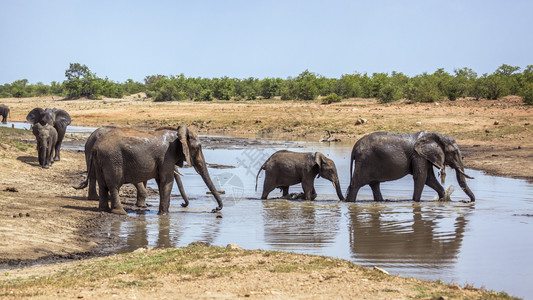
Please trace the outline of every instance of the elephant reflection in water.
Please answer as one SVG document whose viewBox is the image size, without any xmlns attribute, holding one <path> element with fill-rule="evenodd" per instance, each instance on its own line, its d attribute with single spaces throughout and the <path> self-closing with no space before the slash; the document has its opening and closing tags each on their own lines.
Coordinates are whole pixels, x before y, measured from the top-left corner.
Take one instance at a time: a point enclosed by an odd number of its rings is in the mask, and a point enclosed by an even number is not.
<svg viewBox="0 0 533 300">
<path fill-rule="evenodd" d="M 124 222 L 120 220 L 113 224 L 111 231 L 120 235 L 126 236 L 125 245 L 122 251 L 132 251 L 136 249 L 145 247 L 166 248 L 184 246 L 179 244 L 188 229 L 201 233 L 200 237 L 196 237 L 194 241 L 202 241 L 210 244 L 214 242 L 220 233 L 220 223 L 222 219 L 218 218 L 206 218 L 205 222 L 201 222 L 201 228 L 187 224 L 183 224 L 184 220 L 189 220 L 186 218 L 181 218 L 175 215 L 146 215 L 141 213 L 133 220 Z M 175 230 L 170 229 L 175 228 Z"/>
<path fill-rule="evenodd" d="M 320 248 L 332 242 L 335 238 L 339 231 L 339 222 L 342 216 L 338 202 L 334 203 L 294 202 L 262 201 L 263 213 L 264 239 L 266 244 L 276 245 L 279 248 L 291 249 L 291 245 L 295 245 L 300 248 L 303 245 L 309 245 L 309 247 Z M 320 207 L 321 204 L 328 207 Z"/>
<path fill-rule="evenodd" d="M 366 209 L 359 206 L 349 206 L 349 213 L 350 222 L 349 226 L 350 236 L 350 246 L 353 257 L 360 261 L 370 264 L 393 262 L 400 262 L 404 264 L 418 264 L 429 265 L 437 267 L 449 264 L 452 260 L 456 259 L 461 247 L 467 222 L 465 215 L 460 213 L 455 217 L 453 228 L 449 229 L 444 238 L 442 232 L 438 232 L 441 227 L 438 220 L 450 220 L 450 218 L 432 210 L 423 211 L 422 206 L 416 203 L 412 205 L 412 220 L 405 221 L 396 219 L 391 221 L 390 217 L 398 213 L 398 208 L 380 208 L 376 210 Z"/>
</svg>

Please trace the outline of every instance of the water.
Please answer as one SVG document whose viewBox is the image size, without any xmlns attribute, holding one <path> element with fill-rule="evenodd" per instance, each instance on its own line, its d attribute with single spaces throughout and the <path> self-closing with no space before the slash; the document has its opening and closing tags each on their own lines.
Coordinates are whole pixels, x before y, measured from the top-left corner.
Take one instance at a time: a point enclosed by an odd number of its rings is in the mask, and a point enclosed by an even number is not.
<svg viewBox="0 0 533 300">
<path fill-rule="evenodd" d="M 231 169 L 210 169 L 210 175 L 220 191 L 224 189 L 224 209 L 218 214 L 208 213 L 217 205 L 212 196 L 206 194 L 208 189 L 192 167 L 180 169 L 185 189 L 191 201 L 188 208 L 182 208 L 178 190 L 174 187 L 169 216 L 157 216 L 158 198 L 147 198 L 150 209 L 144 212 L 129 212 L 134 218 L 112 224 L 108 233 L 119 237 L 118 252 L 132 251 L 140 247 L 181 247 L 195 241 L 202 241 L 221 246 L 234 242 L 246 249 L 279 250 L 324 255 L 346 259 L 362 265 L 380 267 L 393 274 L 435 280 L 439 279 L 449 283 L 468 284 L 531 299 L 533 291 L 533 184 L 521 180 L 490 176 L 474 170 L 465 170 L 476 179 L 467 181 L 477 200 L 473 203 L 463 203 L 469 200 L 456 183 L 453 169 L 448 171 L 446 187 L 453 185 L 455 189 L 450 202 L 435 202 L 436 192 L 426 186 L 420 203 L 412 202 L 413 182 L 411 176 L 381 185 L 383 197 L 391 201 L 373 203 L 371 189 L 367 186 L 361 189 L 356 203 L 339 202 L 332 184 L 323 178 L 314 180 L 318 198 L 314 201 L 293 201 L 278 199 L 259 200 L 265 171 L 260 174 L 257 193 L 254 189 L 257 171 L 264 161 L 275 151 L 289 147 L 298 152 L 320 151 L 335 161 L 340 177 L 340 183 L 344 193 L 349 183 L 349 156 L 354 142 L 327 145 L 319 143 L 254 144 L 243 147 L 212 145 L 205 143 L 204 154 L 208 163 L 236 167 Z M 290 192 L 301 192 L 301 186 L 292 186 Z M 268 196 L 272 198 L 282 195 L 278 189 Z M 78 128 L 79 132 L 88 133 L 95 129 Z M 82 149 L 82 142 L 71 146 Z M 76 128 L 69 125 L 67 132 Z"/>
<path fill-rule="evenodd" d="M 90 134 L 91 133 L 96 129 L 98 129 L 96 127 L 92 127 L 76 126 L 68 125 L 66 133 L 86 133 Z M 5 124 L 0 123 L 1 128 L 2 127 L 7 127 L 19 129 L 24 129 L 29 130 L 31 126 L 31 124 L 30 123 L 22 122 L 8 122 Z"/>
<path fill-rule="evenodd" d="M 217 205 L 198 174 L 191 168 L 182 169 L 184 185 L 191 202 L 188 208 L 181 208 L 179 194 L 175 186 L 169 216 L 157 216 L 158 199 L 148 199 L 151 209 L 128 221 L 117 221 L 109 230 L 121 238 L 119 252 L 131 251 L 139 247 L 174 247 L 185 246 L 194 241 L 202 241 L 221 246 L 234 242 L 246 249 L 280 250 L 331 256 L 350 260 L 362 265 L 382 267 L 393 274 L 435 280 L 439 279 L 449 283 L 469 284 L 522 297 L 533 295 L 533 238 L 533 185 L 525 181 L 484 175 L 481 171 L 467 170 L 476 179 L 467 181 L 478 201 L 471 204 L 456 182 L 453 170 L 448 170 L 446 187 L 453 185 L 456 189 L 450 202 L 435 202 L 436 192 L 426 186 L 420 203 L 412 202 L 413 182 L 411 176 L 392 182 L 382 183 L 383 197 L 391 201 L 373 203 L 371 188 L 365 187 L 360 190 L 357 203 L 339 202 L 332 184 L 323 178 L 314 180 L 318 198 L 314 201 L 294 201 L 279 199 L 259 200 L 265 171 L 260 175 L 257 193 L 254 189 L 256 172 L 267 157 L 281 148 L 225 149 L 203 149 L 208 163 L 236 166 L 232 169 L 210 169 L 210 175 L 219 189 L 224 190 L 224 207 L 219 218 L 208 212 Z M 292 150 L 304 152 L 320 151 L 335 161 L 339 172 L 341 185 L 344 192 L 349 183 L 349 156 L 352 144 L 337 144 L 303 143 L 303 148 Z M 301 186 L 293 186 L 289 192 L 302 192 Z M 282 196 L 277 189 L 271 193 L 269 198 Z"/>
</svg>

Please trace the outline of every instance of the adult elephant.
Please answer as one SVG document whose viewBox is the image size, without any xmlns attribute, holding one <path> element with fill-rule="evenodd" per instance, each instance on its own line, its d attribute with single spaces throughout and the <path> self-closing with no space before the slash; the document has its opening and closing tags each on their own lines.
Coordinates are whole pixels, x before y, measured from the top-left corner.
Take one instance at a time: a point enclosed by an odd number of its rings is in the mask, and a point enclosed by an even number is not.
<svg viewBox="0 0 533 300">
<path fill-rule="evenodd" d="M 10 110 L 6 105 L 2 104 L 0 104 L 0 114 L 2 117 L 2 123 L 5 124 L 7 123 L 7 118 L 9 114 Z"/>
<path fill-rule="evenodd" d="M 445 165 L 455 169 L 457 180 L 461 188 L 469 197 L 472 202 L 476 198 L 466 183 L 465 177 L 473 179 L 465 174 L 460 150 L 455 140 L 451 137 L 435 132 L 422 131 L 408 134 L 395 134 L 387 132 L 376 132 L 363 137 L 354 146 L 351 154 L 350 169 L 351 180 L 345 201 L 355 201 L 359 190 L 362 186 L 369 184 L 372 190 L 374 201 L 383 201 L 379 183 L 399 179 L 408 174 L 413 174 L 414 186 L 413 201 L 420 201 L 421 195 L 424 185 L 428 185 L 438 193 L 440 201 L 444 199 L 445 191 L 434 175 L 433 166 L 441 170 L 441 179 L 444 184 L 445 176 Z"/>
<path fill-rule="evenodd" d="M 96 141 L 118 127 L 112 126 L 105 126 L 97 129 L 89 136 L 85 144 L 85 155 L 87 170 L 91 170 L 91 173 L 87 175 L 89 189 L 88 192 L 88 200 L 97 200 L 99 199 L 98 195 L 96 191 L 96 179 L 95 168 L 90 168 L 91 160 L 91 153 L 93 148 Z M 133 183 L 137 190 L 137 196 L 136 207 L 146 207 L 145 200 L 147 195 L 146 188 L 146 180 L 145 182 Z M 188 206 L 189 202 L 188 198 L 185 193 L 181 179 L 177 171 L 174 173 L 174 177 L 177 184 L 182 197 L 185 202 L 181 204 L 184 207 Z M 79 189 L 84 188 L 84 186 L 76 187 L 74 188 Z"/>
<path fill-rule="evenodd" d="M 261 199 L 267 199 L 269 193 L 276 188 L 281 188 L 284 196 L 288 195 L 289 186 L 296 184 L 301 183 L 304 193 L 304 200 L 310 200 L 315 199 L 317 195 L 314 186 L 314 180 L 318 175 L 331 181 L 336 190 L 338 196 L 340 200 L 344 200 L 340 185 L 336 167 L 334 161 L 327 158 L 320 152 L 310 153 L 301 153 L 284 150 L 280 150 L 273 154 L 262 166 L 259 170 L 256 177 L 256 191 L 257 189 L 257 181 L 260 171 L 265 169 L 265 177 Z"/>
<path fill-rule="evenodd" d="M 48 124 L 42 125 L 38 123 L 33 126 L 32 131 L 35 137 L 36 137 L 37 145 L 38 159 L 39 163 L 42 168 L 49 168 L 52 163 L 52 154 L 54 150 L 55 145 L 57 141 L 57 133 L 56 129 L 52 126 Z"/>
<path fill-rule="evenodd" d="M 159 214 L 168 214 L 170 202 L 170 194 L 175 173 L 175 165 L 182 167 L 185 161 L 192 166 L 201 177 L 217 201 L 218 205 L 213 211 L 217 211 L 223 208 L 222 200 L 210 178 L 198 136 L 186 126 L 180 126 L 176 129 L 161 129 L 150 133 L 131 129 L 119 128 L 110 129 L 106 134 L 97 139 L 92 148 L 88 174 L 91 174 L 94 167 L 99 187 L 99 209 L 118 214 L 125 214 L 118 195 L 120 187 L 126 183 L 141 183 L 154 177 L 158 185 L 160 197 Z M 90 176 L 81 186 L 86 186 Z M 111 201 L 111 208 L 108 206 Z"/>
<path fill-rule="evenodd" d="M 67 126 L 71 123 L 71 119 L 69 114 L 65 110 L 53 108 L 52 109 L 48 108 L 44 109 L 38 107 L 30 111 L 25 119 L 33 125 L 39 123 L 42 125 L 48 124 L 52 126 L 56 129 L 57 133 L 57 142 L 55 146 L 55 152 L 54 161 L 60 161 L 60 150 L 63 139 L 64 138 Z"/>
</svg>

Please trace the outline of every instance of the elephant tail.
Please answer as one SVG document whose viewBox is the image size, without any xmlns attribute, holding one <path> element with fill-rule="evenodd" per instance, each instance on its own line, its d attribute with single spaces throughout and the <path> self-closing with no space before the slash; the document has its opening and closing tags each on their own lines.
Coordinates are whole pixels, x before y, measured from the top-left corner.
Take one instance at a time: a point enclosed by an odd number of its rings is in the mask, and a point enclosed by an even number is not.
<svg viewBox="0 0 533 300">
<path fill-rule="evenodd" d="M 96 151 L 92 151 L 91 155 L 90 155 L 86 157 L 87 161 L 87 176 L 85 180 L 76 187 L 77 186 L 73 186 L 74 189 L 80 190 L 86 188 L 88 185 L 89 180 L 93 166 L 92 165 L 92 161 L 94 161 L 96 153 Z"/>
<path fill-rule="evenodd" d="M 257 193 L 257 187 L 258 177 L 261 171 L 264 170 L 268 161 L 268 159 L 261 167 L 258 172 L 256 176 L 255 192 L 256 191 Z"/>
<path fill-rule="evenodd" d="M 83 182 L 78 185 L 80 186 L 73 186 L 73 188 L 78 190 L 86 188 L 88 185 L 88 176 L 87 179 Z"/>
</svg>

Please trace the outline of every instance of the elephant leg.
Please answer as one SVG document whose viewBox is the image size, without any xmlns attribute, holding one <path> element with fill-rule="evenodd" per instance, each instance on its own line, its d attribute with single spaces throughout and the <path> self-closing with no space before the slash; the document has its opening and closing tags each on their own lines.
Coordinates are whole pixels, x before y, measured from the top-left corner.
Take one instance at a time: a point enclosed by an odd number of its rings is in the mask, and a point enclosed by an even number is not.
<svg viewBox="0 0 533 300">
<path fill-rule="evenodd" d="M 144 208 L 146 207 L 145 200 L 147 196 L 147 192 L 145 186 L 143 182 L 142 182 L 134 184 L 137 190 L 137 200 L 135 206 L 139 207 Z"/>
<path fill-rule="evenodd" d="M 315 188 L 313 187 L 311 195 L 311 200 L 315 200 L 317 196 L 317 194 Z"/>
<path fill-rule="evenodd" d="M 281 188 L 282 190 L 282 197 L 286 197 L 289 193 L 289 186 L 285 186 Z"/>
<path fill-rule="evenodd" d="M 100 182 L 99 183 L 99 209 L 103 211 L 110 211 L 109 204 L 109 190 L 105 185 Z"/>
<path fill-rule="evenodd" d="M 57 128 L 57 132 L 58 136 L 57 141 L 55 145 L 55 154 L 54 161 L 60 161 L 60 150 L 63 139 L 65 135 L 66 127 L 64 128 Z"/>
<path fill-rule="evenodd" d="M 348 188 L 346 199 L 346 202 L 355 202 L 357 197 L 358 192 L 359 190 L 363 185 L 358 182 L 354 180 L 350 185 Z"/>
<path fill-rule="evenodd" d="M 315 190 L 314 187 L 314 181 L 315 180 L 311 179 L 304 178 L 302 181 L 302 186 L 304 193 L 304 199 L 307 200 L 312 200 L 312 196 Z"/>
<path fill-rule="evenodd" d="M 372 190 L 373 194 L 374 201 L 384 201 L 384 200 L 381 193 L 380 188 L 380 182 L 373 182 L 369 184 Z"/>
<path fill-rule="evenodd" d="M 414 187 L 413 198 L 414 201 L 418 202 L 420 201 L 422 192 L 427 179 L 427 167 L 423 168 L 424 167 L 420 167 L 418 168 L 414 167 L 413 170 Z"/>
<path fill-rule="evenodd" d="M 99 200 L 98 195 L 96 191 L 96 178 L 93 176 L 95 175 L 88 175 L 89 177 L 89 182 L 88 199 L 91 200 Z"/>
<path fill-rule="evenodd" d="M 439 201 L 444 201 L 445 193 L 445 191 L 443 187 L 435 176 L 432 166 L 429 166 L 428 171 L 428 175 L 425 184 L 433 189 L 437 192 L 439 197 Z"/>
<path fill-rule="evenodd" d="M 160 204 L 159 208 L 158 215 L 168 214 L 169 210 L 170 201 L 170 197 L 173 181 L 171 176 L 170 180 L 160 180 L 158 183 L 160 198 Z"/>
<path fill-rule="evenodd" d="M 266 174 L 265 177 L 264 185 L 263 186 L 263 190 L 262 194 L 261 199 L 267 199 L 268 196 L 270 192 L 272 192 L 276 187 L 273 177 Z"/>
<path fill-rule="evenodd" d="M 120 201 L 119 192 L 120 186 L 116 187 L 112 187 L 108 190 L 110 190 L 111 204 L 111 213 L 123 215 L 126 215 L 126 213 L 122 206 L 121 202 Z"/>
</svg>

